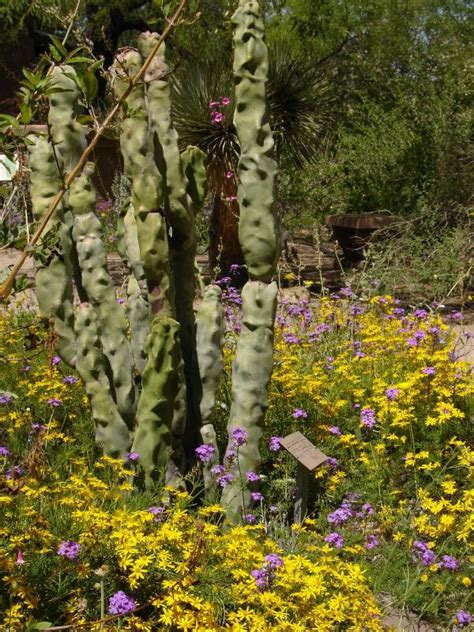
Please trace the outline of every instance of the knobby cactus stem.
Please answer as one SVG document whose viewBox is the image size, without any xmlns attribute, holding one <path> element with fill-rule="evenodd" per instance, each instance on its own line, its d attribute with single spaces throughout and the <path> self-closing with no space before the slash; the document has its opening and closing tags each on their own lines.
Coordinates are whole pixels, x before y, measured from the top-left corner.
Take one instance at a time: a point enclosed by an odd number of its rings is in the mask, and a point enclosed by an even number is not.
<svg viewBox="0 0 474 632">
<path fill-rule="evenodd" d="M 234 121 L 241 149 L 238 171 L 239 177 L 238 198 L 240 209 L 239 238 L 250 278 L 242 290 L 243 322 L 232 370 L 232 403 L 228 426 L 230 440 L 228 450 L 232 450 L 232 430 L 239 426 L 247 432 L 247 440 L 239 449 L 232 470 L 233 480 L 223 489 L 222 500 L 229 521 L 237 521 L 252 504 L 245 476 L 247 472 L 257 470 L 260 464 L 259 444 L 263 433 L 264 414 L 268 406 L 267 397 L 273 362 L 273 335 L 277 298 L 277 286 L 271 280 L 275 273 L 279 250 L 278 224 L 274 206 L 275 182 L 277 167 L 273 154 L 273 138 L 268 119 L 266 101 L 266 85 L 268 74 L 268 55 L 264 40 L 264 27 L 258 2 L 254 0 L 240 0 L 238 8 L 232 18 L 234 29 L 234 58 L 235 106 Z"/>
</svg>

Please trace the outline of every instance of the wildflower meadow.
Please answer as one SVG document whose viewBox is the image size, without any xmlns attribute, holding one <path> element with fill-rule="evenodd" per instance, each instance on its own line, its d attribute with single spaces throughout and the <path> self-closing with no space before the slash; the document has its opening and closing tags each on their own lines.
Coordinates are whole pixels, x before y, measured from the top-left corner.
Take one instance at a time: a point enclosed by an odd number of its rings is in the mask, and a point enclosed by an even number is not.
<svg viewBox="0 0 474 632">
<path fill-rule="evenodd" d="M 61 622 L 77 629 L 277 630 L 382 630 L 387 598 L 401 610 L 406 608 L 443 629 L 460 629 L 469 624 L 470 572 L 469 546 L 472 529 L 472 491 L 468 481 L 472 457 L 468 425 L 472 387 L 469 364 L 461 358 L 449 323 L 461 315 L 403 309 L 393 297 L 379 296 L 361 302 L 349 290 L 313 303 L 283 298 L 277 317 L 276 350 L 264 442 L 267 447 L 260 472 L 245 472 L 243 485 L 255 485 L 253 508 L 238 525 L 225 527 L 223 507 L 203 499 L 197 467 L 187 475 L 187 490 L 166 489 L 132 494 L 138 454 L 129 453 L 127 462 L 100 455 L 94 444 L 88 404 L 81 382 L 55 354 L 51 336 L 32 310 L 11 309 L 2 311 L 1 478 L 0 552 L 2 629 L 45 629 Z M 283 450 L 278 439 L 298 429 L 330 458 L 311 476 L 309 512 L 301 525 L 292 521 L 296 460 Z M 214 416 L 221 449 L 224 441 L 224 418 L 229 402 L 228 375 L 240 323 L 239 292 L 229 287 L 224 293 L 227 317 L 225 368 Z M 233 434 L 236 452 L 246 442 L 246 432 L 236 427 Z M 226 460 L 213 472 L 221 487 L 226 485 Z M 202 445 L 195 451 L 203 463 L 210 455 Z"/>
</svg>

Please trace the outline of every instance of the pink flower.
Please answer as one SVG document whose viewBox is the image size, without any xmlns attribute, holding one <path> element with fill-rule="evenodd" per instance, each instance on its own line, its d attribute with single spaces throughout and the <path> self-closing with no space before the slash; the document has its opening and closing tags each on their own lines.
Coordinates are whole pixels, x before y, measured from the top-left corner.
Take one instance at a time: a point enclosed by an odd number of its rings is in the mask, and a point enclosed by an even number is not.
<svg viewBox="0 0 474 632">
<path fill-rule="evenodd" d="M 224 120 L 224 116 L 221 112 L 213 111 L 212 110 L 211 117 L 211 122 L 214 123 L 220 123 Z"/>
<path fill-rule="evenodd" d="M 26 564 L 25 563 L 25 561 L 23 557 L 23 553 L 21 549 L 18 549 L 16 555 L 16 557 L 15 564 L 20 565 Z"/>
<path fill-rule="evenodd" d="M 225 96 L 223 98 L 222 96 L 221 103 L 223 107 L 224 105 L 224 107 L 229 105 L 231 101 L 229 97 Z"/>
<path fill-rule="evenodd" d="M 227 179 L 231 179 L 234 175 L 234 172 L 230 170 L 226 172 L 225 176 Z"/>
</svg>

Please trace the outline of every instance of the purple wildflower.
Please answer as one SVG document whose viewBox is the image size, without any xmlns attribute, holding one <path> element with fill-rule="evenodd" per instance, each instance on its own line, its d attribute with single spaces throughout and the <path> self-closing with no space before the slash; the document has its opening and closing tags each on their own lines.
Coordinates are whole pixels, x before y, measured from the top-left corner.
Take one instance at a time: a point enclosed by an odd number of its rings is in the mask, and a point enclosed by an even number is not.
<svg viewBox="0 0 474 632">
<path fill-rule="evenodd" d="M 230 461 L 234 459 L 237 455 L 237 454 L 236 450 L 232 449 L 228 449 L 225 454 L 224 458 L 226 459 L 224 460 Z"/>
<path fill-rule="evenodd" d="M 81 547 L 78 542 L 72 541 L 63 541 L 58 548 L 57 553 L 59 555 L 65 557 L 70 560 L 75 560 L 79 554 Z"/>
<path fill-rule="evenodd" d="M 423 368 L 421 372 L 425 375 L 429 375 L 430 376 L 435 375 L 436 372 L 435 367 L 431 366 L 430 366 Z"/>
<path fill-rule="evenodd" d="M 211 473 L 217 476 L 218 475 L 220 475 L 224 473 L 225 469 L 223 465 L 218 464 L 211 468 Z"/>
<path fill-rule="evenodd" d="M 308 415 L 307 411 L 301 408 L 296 408 L 295 410 L 294 408 L 292 415 L 294 419 L 305 418 L 305 420 L 308 416 Z"/>
<path fill-rule="evenodd" d="M 333 457 L 328 457 L 326 463 L 331 467 L 336 470 L 339 464 L 339 463 L 337 459 Z"/>
<path fill-rule="evenodd" d="M 344 297 L 347 298 L 351 298 L 355 296 L 355 295 L 350 287 L 344 287 L 339 290 L 339 294 Z"/>
<path fill-rule="evenodd" d="M 65 377 L 64 377 L 62 381 L 63 384 L 75 384 L 79 381 L 78 380 L 75 376 L 69 375 Z"/>
<path fill-rule="evenodd" d="M 260 480 L 260 475 L 252 471 L 248 471 L 246 475 L 249 482 L 256 482 Z"/>
<path fill-rule="evenodd" d="M 110 597 L 109 602 L 109 613 L 115 615 L 123 615 L 135 609 L 136 606 L 135 601 L 132 597 L 127 596 L 123 591 L 119 591 Z"/>
<path fill-rule="evenodd" d="M 146 511 L 150 513 L 154 516 L 155 516 L 154 522 L 158 522 L 161 521 L 164 516 L 166 512 L 166 508 L 162 506 L 149 506 Z"/>
<path fill-rule="evenodd" d="M 33 423 L 31 426 L 31 433 L 36 432 L 40 432 L 47 429 L 47 426 L 43 424 L 39 423 Z"/>
<path fill-rule="evenodd" d="M 362 511 L 367 515 L 372 515 L 374 514 L 374 510 L 371 504 L 369 503 L 364 503 L 362 506 Z"/>
<path fill-rule="evenodd" d="M 424 566 L 429 566 L 433 564 L 436 560 L 436 556 L 434 552 L 430 550 L 425 542 L 421 541 L 414 541 L 412 548 L 412 550 L 415 555 L 420 563 Z"/>
<path fill-rule="evenodd" d="M 372 409 L 368 408 L 365 408 L 361 410 L 360 417 L 361 423 L 368 428 L 371 429 L 375 426 L 377 422 L 376 423 L 375 413 Z"/>
<path fill-rule="evenodd" d="M 457 570 L 458 566 L 459 565 L 457 560 L 453 557 L 449 555 L 443 555 L 442 558 L 442 565 L 446 570 L 453 571 Z"/>
<path fill-rule="evenodd" d="M 14 466 L 9 468 L 6 472 L 6 479 L 9 480 L 14 480 L 19 478 L 23 475 L 24 471 L 23 467 L 18 466 Z"/>
<path fill-rule="evenodd" d="M 424 319 L 428 316 L 428 312 L 426 310 L 419 308 L 413 312 L 413 316 L 420 319 Z"/>
<path fill-rule="evenodd" d="M 354 516 L 352 509 L 350 507 L 349 503 L 345 501 L 341 505 L 338 509 L 328 515 L 328 522 L 331 524 L 339 525 L 347 521 Z"/>
<path fill-rule="evenodd" d="M 375 535 L 371 534 L 367 536 L 366 543 L 366 548 L 369 550 L 379 546 L 379 541 Z"/>
<path fill-rule="evenodd" d="M 51 361 L 51 365 L 53 366 L 57 366 L 61 361 L 60 357 L 58 356 L 53 356 L 53 357 Z"/>
<path fill-rule="evenodd" d="M 264 497 L 262 493 L 258 492 L 252 492 L 251 495 L 251 499 L 256 502 L 263 501 L 264 499 Z"/>
<path fill-rule="evenodd" d="M 463 314 L 459 311 L 453 311 L 449 314 L 449 318 L 450 320 L 459 321 L 463 319 Z"/>
<path fill-rule="evenodd" d="M 296 345 L 301 343 L 301 339 L 294 334 L 290 333 L 288 333 L 284 335 L 284 339 L 287 344 L 296 344 Z"/>
<path fill-rule="evenodd" d="M 51 398 L 47 400 L 47 403 L 54 407 L 59 407 L 62 405 L 62 401 L 56 398 Z"/>
<path fill-rule="evenodd" d="M 251 571 L 251 575 L 255 580 L 257 588 L 262 591 L 270 587 L 271 579 L 270 574 L 273 575 L 273 573 L 269 573 L 269 569 L 264 567 L 261 569 L 256 569 Z"/>
<path fill-rule="evenodd" d="M 6 457 L 7 456 L 10 454 L 10 450 L 5 446 L 4 445 L 0 445 L 0 456 Z"/>
<path fill-rule="evenodd" d="M 331 533 L 325 537 L 325 541 L 330 544 L 331 544 L 337 549 L 343 548 L 344 544 L 344 541 L 342 535 L 341 535 L 336 532 Z"/>
<path fill-rule="evenodd" d="M 212 445 L 204 444 L 195 449 L 196 453 L 201 462 L 206 463 L 210 462 L 215 452 L 215 447 Z"/>
<path fill-rule="evenodd" d="M 271 569 L 275 569 L 278 567 L 283 567 L 284 565 L 283 559 L 275 553 L 272 553 L 265 556 L 265 560 L 268 564 Z"/>
<path fill-rule="evenodd" d="M 470 613 L 466 611 L 460 610 L 456 612 L 456 621 L 457 625 L 464 626 L 470 624 L 472 621 L 472 617 Z"/>
<path fill-rule="evenodd" d="M 351 316 L 355 316 L 362 315 L 364 312 L 365 311 L 363 307 L 358 305 L 353 305 L 352 307 L 351 305 L 350 312 Z"/>
<path fill-rule="evenodd" d="M 134 462 L 138 460 L 140 456 L 137 452 L 132 452 L 134 451 L 127 453 L 127 459 L 130 461 Z"/>
<path fill-rule="evenodd" d="M 256 520 L 255 515 L 251 513 L 244 515 L 243 518 L 244 522 L 248 523 L 249 524 L 255 524 Z"/>
<path fill-rule="evenodd" d="M 231 430 L 231 436 L 233 440 L 237 446 L 241 446 L 245 444 L 246 442 L 248 437 L 248 433 L 244 428 L 240 427 L 236 427 Z"/>
<path fill-rule="evenodd" d="M 278 452 L 281 448 L 281 438 L 276 436 L 272 436 L 269 442 L 269 449 L 274 452 Z"/>
<path fill-rule="evenodd" d="M 21 368 L 21 372 L 25 372 L 24 373 L 28 372 L 33 368 L 29 365 L 25 365 Z"/>
<path fill-rule="evenodd" d="M 400 391 L 398 388 L 392 387 L 390 387 L 385 390 L 385 394 L 386 394 L 388 400 L 391 401 L 395 400 L 398 396 Z"/>
<path fill-rule="evenodd" d="M 328 432 L 336 436 L 340 436 L 341 435 L 341 431 L 339 427 L 337 426 L 331 426 L 328 428 Z"/>
<path fill-rule="evenodd" d="M 218 477 L 217 481 L 219 485 L 223 488 L 227 486 L 230 482 L 231 483 L 234 478 L 233 474 L 231 473 L 225 473 Z"/>
<path fill-rule="evenodd" d="M 0 394 L 0 404 L 11 404 L 13 400 L 12 396 L 9 395 L 5 393 L 1 393 L 3 394 Z"/>
</svg>

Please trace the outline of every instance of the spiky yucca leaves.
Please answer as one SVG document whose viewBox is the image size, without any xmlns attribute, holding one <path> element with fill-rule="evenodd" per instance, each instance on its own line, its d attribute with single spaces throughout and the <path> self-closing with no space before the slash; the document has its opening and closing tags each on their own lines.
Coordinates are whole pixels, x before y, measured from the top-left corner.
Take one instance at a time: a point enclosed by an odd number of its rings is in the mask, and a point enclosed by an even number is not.
<svg viewBox="0 0 474 632">
<path fill-rule="evenodd" d="M 195 145 L 207 153 L 209 190 L 212 196 L 210 226 L 210 260 L 212 268 L 219 261 L 222 274 L 227 274 L 232 263 L 244 263 L 237 238 L 238 208 L 233 199 L 238 184 L 234 178 L 225 178 L 230 170 L 234 172 L 240 151 L 237 137 L 233 122 L 234 106 L 232 102 L 227 106 L 220 109 L 224 117 L 220 123 L 212 123 L 210 104 L 223 96 L 230 96 L 233 91 L 232 85 L 231 58 L 185 64 L 175 73 L 173 87 L 173 117 L 183 147 L 189 144 Z M 296 53 L 290 48 L 278 45 L 269 49 L 269 72 L 267 97 L 272 131 L 274 135 L 277 160 L 300 168 L 314 160 L 323 137 L 329 110 L 329 89 L 318 67 L 301 53 Z"/>
</svg>

